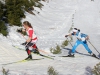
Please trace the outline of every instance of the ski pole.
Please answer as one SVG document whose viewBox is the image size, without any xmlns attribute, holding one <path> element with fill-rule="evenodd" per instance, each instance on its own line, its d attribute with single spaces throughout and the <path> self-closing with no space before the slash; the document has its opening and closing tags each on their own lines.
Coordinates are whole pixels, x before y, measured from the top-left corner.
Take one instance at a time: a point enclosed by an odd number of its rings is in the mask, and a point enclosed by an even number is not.
<svg viewBox="0 0 100 75">
<path fill-rule="evenodd" d="M 100 54 L 99 52 L 89 40 L 87 41 L 93 46 L 96 51 Z"/>
<path fill-rule="evenodd" d="M 25 39 L 26 41 L 26 39 L 23 34 L 20 33 L 23 37 Z"/>
<path fill-rule="evenodd" d="M 67 39 L 71 46 L 73 47 L 73 46 L 69 40 L 68 39 L 67 37 Z"/>
</svg>

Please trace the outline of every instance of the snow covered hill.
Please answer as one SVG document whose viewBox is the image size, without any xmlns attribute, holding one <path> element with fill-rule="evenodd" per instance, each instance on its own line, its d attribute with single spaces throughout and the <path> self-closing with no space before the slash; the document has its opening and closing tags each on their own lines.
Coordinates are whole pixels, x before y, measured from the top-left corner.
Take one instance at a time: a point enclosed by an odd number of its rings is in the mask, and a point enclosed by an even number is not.
<svg viewBox="0 0 100 75">
<path fill-rule="evenodd" d="M 28 21 L 31 23 L 38 37 L 38 39 L 37 46 L 41 49 L 47 51 L 45 52 L 49 52 L 49 49 L 56 46 L 56 43 L 60 45 L 66 38 L 64 37 L 68 32 L 68 31 L 72 25 L 73 25 L 81 30 L 81 32 L 86 33 L 90 36 L 90 40 L 93 44 L 98 50 L 100 52 L 100 29 L 100 1 L 98 0 L 91 1 L 91 0 L 49 0 L 49 3 L 43 2 L 44 6 L 41 10 L 37 8 L 34 9 L 37 10 L 33 12 L 35 12 L 36 16 L 30 15 L 32 14 L 24 13 L 26 14 L 26 18 L 22 20 L 22 22 L 27 20 Z M 84 47 L 80 45 L 77 49 L 78 52 L 80 52 L 75 54 L 76 58 L 68 58 L 58 57 L 58 55 L 55 55 L 55 60 L 44 58 L 46 59 L 32 61 L 20 63 L 11 64 L 7 65 L 1 65 L 4 64 L 14 62 L 21 60 L 27 57 L 27 55 L 25 51 L 17 49 L 18 48 L 16 48 L 12 46 L 16 46 L 24 49 L 24 47 L 20 45 L 20 44 L 24 42 L 25 40 L 22 35 L 16 32 L 16 29 L 20 27 L 13 26 L 15 27 L 12 27 L 8 26 L 9 35 L 6 37 L 0 35 L 0 75 L 2 75 L 2 67 L 3 67 L 10 70 L 9 73 L 11 75 L 48 75 L 47 72 L 47 70 L 49 66 L 53 66 L 59 73 L 61 75 L 91 75 L 91 69 L 100 61 L 92 57 L 88 56 L 88 54 Z M 69 51 L 68 49 L 71 49 L 70 43 L 65 49 L 62 49 L 63 54 L 67 55 Z M 88 44 L 90 48 L 94 53 L 98 55 L 98 54 L 94 48 L 88 43 Z M 33 58 L 35 59 L 42 58 L 42 57 L 33 54 Z M 73 44 L 75 43 L 75 39 L 72 43 Z M 37 11 L 41 12 L 38 14 L 36 11 Z"/>
</svg>

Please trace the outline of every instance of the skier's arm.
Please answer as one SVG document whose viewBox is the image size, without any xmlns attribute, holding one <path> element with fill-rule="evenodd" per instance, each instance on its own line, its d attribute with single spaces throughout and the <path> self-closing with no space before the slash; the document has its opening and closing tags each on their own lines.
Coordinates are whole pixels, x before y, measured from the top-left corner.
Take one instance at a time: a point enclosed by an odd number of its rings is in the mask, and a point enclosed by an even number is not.
<svg viewBox="0 0 100 75">
<path fill-rule="evenodd" d="M 21 44 L 24 45 L 25 45 L 29 43 L 30 41 L 31 43 L 33 32 L 32 30 L 29 30 L 28 34 L 29 33 L 28 37 L 29 36 L 27 40 L 25 40 L 27 41 Z"/>
<path fill-rule="evenodd" d="M 25 41 L 28 43 L 33 39 L 30 37 Z"/>
<path fill-rule="evenodd" d="M 85 34 L 80 34 L 77 36 L 77 40 L 78 39 L 82 41 L 89 40 L 89 36 Z"/>
<path fill-rule="evenodd" d="M 16 30 L 18 31 L 17 32 L 21 33 L 21 34 L 26 31 L 25 29 L 21 28 Z"/>
<path fill-rule="evenodd" d="M 85 40 L 89 40 L 89 36 L 86 34 L 83 35 Z"/>
<path fill-rule="evenodd" d="M 22 29 L 22 32 L 26 32 L 26 29 Z"/>
<path fill-rule="evenodd" d="M 71 36 L 75 34 L 71 33 L 66 35 L 64 36 L 66 37 Z"/>
<path fill-rule="evenodd" d="M 32 40 L 33 30 L 29 30 L 29 36 L 27 40 L 26 41 L 26 42 L 30 42 Z"/>
</svg>

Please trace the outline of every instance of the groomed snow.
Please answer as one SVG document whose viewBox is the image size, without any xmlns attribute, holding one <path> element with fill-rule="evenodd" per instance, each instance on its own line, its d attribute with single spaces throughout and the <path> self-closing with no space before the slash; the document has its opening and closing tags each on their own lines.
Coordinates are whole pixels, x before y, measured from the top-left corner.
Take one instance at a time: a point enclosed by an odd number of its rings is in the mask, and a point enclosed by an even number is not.
<svg viewBox="0 0 100 75">
<path fill-rule="evenodd" d="M 41 11 L 41 9 L 35 7 L 35 11 L 36 16 L 34 16 L 28 13 L 25 13 L 26 17 L 25 19 L 22 19 L 22 22 L 27 20 L 28 21 L 31 23 L 38 37 L 38 40 L 37 45 L 39 48 L 39 49 L 43 50 L 51 55 L 52 55 L 49 50 L 50 50 L 51 47 L 55 47 L 57 43 L 58 44 L 61 45 L 61 43 L 67 38 L 63 37 L 68 33 L 68 31 L 72 25 L 73 25 L 81 30 L 81 32 L 88 34 L 90 36 L 90 40 L 92 43 L 98 50 L 100 52 L 100 28 L 100 1 L 98 0 L 91 1 L 91 0 L 49 0 L 49 2 L 41 2 L 45 5 L 44 6 Z M 91 70 L 96 64 L 100 62 L 100 60 L 98 60 L 92 57 L 88 56 L 88 54 L 84 47 L 81 44 L 77 49 L 78 53 L 75 54 L 76 57 L 74 58 L 66 58 L 58 57 L 60 55 L 55 55 L 56 57 L 54 58 L 55 60 L 50 59 L 46 58 L 41 60 L 30 61 L 28 62 L 18 63 L 6 65 L 1 65 L 4 64 L 14 62 L 21 60 L 27 57 L 27 53 L 23 50 L 20 50 L 12 46 L 16 46 L 24 49 L 24 47 L 20 45 L 21 43 L 25 42 L 25 40 L 22 35 L 16 32 L 17 28 L 21 28 L 16 26 L 12 27 L 8 26 L 9 35 L 6 37 L 5 37 L 0 34 L 0 75 L 2 75 L 2 68 L 3 66 L 6 70 L 9 69 L 9 75 L 48 75 L 47 72 L 49 66 L 53 66 L 56 71 L 59 72 L 59 75 L 91 75 Z M 72 47 L 69 45 L 64 48 L 66 49 L 62 49 L 62 53 L 61 55 L 67 55 L 69 51 Z M 90 48 L 94 53 L 98 55 L 98 54 L 94 48 L 88 43 L 88 44 Z M 32 54 L 34 59 L 43 58 L 39 56 Z M 75 41 L 75 37 L 74 40 L 72 43 L 74 46 Z M 38 15 L 37 11 L 41 12 Z M 46 55 L 49 55 L 42 52 L 40 52 Z"/>
</svg>

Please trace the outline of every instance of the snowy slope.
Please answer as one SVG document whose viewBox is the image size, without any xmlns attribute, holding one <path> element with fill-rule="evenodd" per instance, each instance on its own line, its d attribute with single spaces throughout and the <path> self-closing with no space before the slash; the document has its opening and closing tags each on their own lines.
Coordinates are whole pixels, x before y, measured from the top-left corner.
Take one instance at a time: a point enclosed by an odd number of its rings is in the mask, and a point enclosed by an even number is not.
<svg viewBox="0 0 100 75">
<path fill-rule="evenodd" d="M 24 13 L 27 15 L 25 19 L 22 20 L 22 22 L 28 20 L 32 25 L 38 37 L 38 40 L 37 45 L 39 48 L 48 52 L 51 47 L 55 47 L 56 43 L 59 44 L 60 44 L 67 38 L 63 37 L 68 33 L 68 31 L 72 25 L 73 22 L 74 27 L 80 28 L 81 30 L 81 32 L 86 33 L 90 36 L 90 40 L 93 44 L 98 50 L 100 53 L 100 41 L 99 43 L 100 31 L 100 1 L 98 0 L 93 1 L 89 0 L 50 0 L 49 3 L 43 2 L 44 6 L 41 10 L 37 8 L 35 8 L 36 11 L 34 11 L 36 14 L 36 16 L 30 15 L 32 14 Z M 0 73 L 2 73 L 2 67 L 3 67 L 10 70 L 10 75 L 47 75 L 47 70 L 49 66 L 53 66 L 59 73 L 61 75 L 91 75 L 91 68 L 93 68 L 96 63 L 100 62 L 100 61 L 96 59 L 89 56 L 88 55 L 87 51 L 85 50 L 83 46 L 80 45 L 77 49 L 78 52 L 80 52 L 75 54 L 76 58 L 67 58 L 57 57 L 58 55 L 55 57 L 55 60 L 48 59 L 46 58 L 42 60 L 31 61 L 27 62 L 12 64 L 7 65 L 5 66 L 1 64 L 3 64 L 13 62 L 20 60 L 21 60 L 27 57 L 27 55 L 25 51 L 19 50 L 13 47 L 12 45 L 17 46 L 24 49 L 24 47 L 20 45 L 21 43 L 25 41 L 25 40 L 22 35 L 16 32 L 16 29 L 20 27 L 13 26 L 15 27 L 9 27 L 8 25 L 9 35 L 6 37 L 0 35 L 0 57 Z M 71 49 L 70 43 L 66 48 L 66 49 L 61 50 L 65 52 L 62 53 L 68 55 L 69 50 L 67 50 L 67 48 Z M 90 44 L 88 43 L 90 48 L 94 53 L 98 55 L 98 54 Z M 39 56 L 38 56 L 33 54 L 33 58 L 43 58 Z M 35 12 L 38 11 L 41 13 L 37 14 L 37 12 Z M 73 44 L 75 43 L 75 39 L 72 43 Z"/>
</svg>

